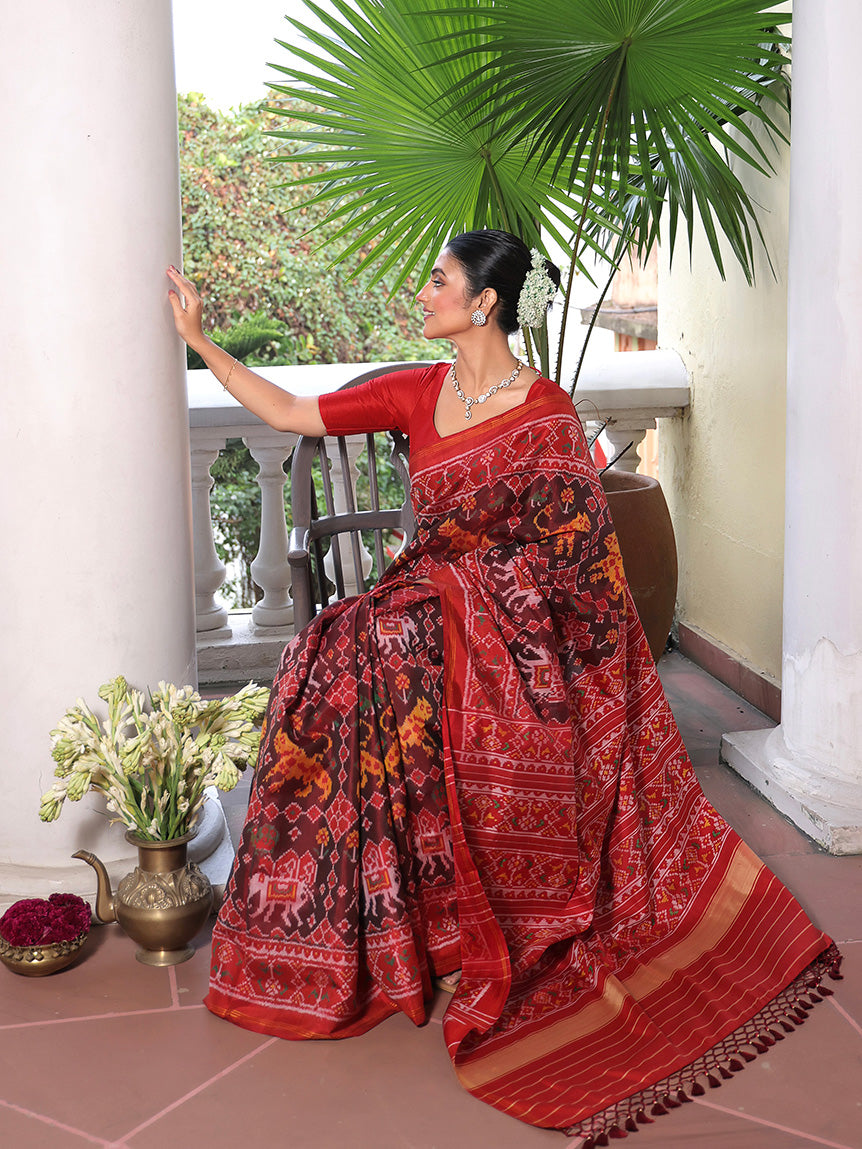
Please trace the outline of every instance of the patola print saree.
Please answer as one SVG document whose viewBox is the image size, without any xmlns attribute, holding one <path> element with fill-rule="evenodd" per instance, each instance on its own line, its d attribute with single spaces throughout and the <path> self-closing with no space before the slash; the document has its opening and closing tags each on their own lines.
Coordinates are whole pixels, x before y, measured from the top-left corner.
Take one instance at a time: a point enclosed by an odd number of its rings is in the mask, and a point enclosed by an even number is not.
<svg viewBox="0 0 862 1149">
<path fill-rule="evenodd" d="M 448 438 L 415 436 L 410 457 L 418 536 L 372 591 L 329 607 L 286 650 L 273 692 L 248 818 L 214 937 L 209 1009 L 245 1027 L 292 1039 L 358 1036 L 398 1009 L 421 1024 L 431 995 L 431 977 L 460 967 L 464 972 L 444 1019 L 444 1037 L 460 1082 L 475 1096 L 524 1121 L 607 1143 L 732 1073 L 798 1023 L 821 993 L 823 972 L 837 973 L 838 954 L 784 888 L 708 804 L 697 782 L 661 689 L 625 580 L 605 498 L 571 402 L 547 383 L 518 408 Z"/>
</svg>

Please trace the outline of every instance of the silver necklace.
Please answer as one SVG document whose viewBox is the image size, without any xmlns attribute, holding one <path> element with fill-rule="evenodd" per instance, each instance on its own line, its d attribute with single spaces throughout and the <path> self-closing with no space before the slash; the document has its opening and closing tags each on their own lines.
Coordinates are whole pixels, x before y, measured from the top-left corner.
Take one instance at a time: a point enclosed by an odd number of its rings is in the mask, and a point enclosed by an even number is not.
<svg viewBox="0 0 862 1149">
<path fill-rule="evenodd" d="M 470 420 L 472 416 L 471 407 L 476 404 L 482 404 L 500 390 L 509 386 L 515 381 L 525 365 L 517 359 L 515 369 L 508 378 L 493 386 L 486 392 L 474 398 L 466 396 L 459 385 L 456 374 L 454 361 L 451 367 L 451 373 L 454 390 L 465 405 L 465 419 Z"/>
</svg>

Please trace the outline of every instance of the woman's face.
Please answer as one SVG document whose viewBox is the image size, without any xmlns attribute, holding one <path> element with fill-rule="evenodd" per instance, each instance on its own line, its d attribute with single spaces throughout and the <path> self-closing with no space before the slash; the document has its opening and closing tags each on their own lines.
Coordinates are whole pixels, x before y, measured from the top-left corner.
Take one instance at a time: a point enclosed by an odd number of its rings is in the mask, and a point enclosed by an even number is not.
<svg viewBox="0 0 862 1149">
<path fill-rule="evenodd" d="M 429 339 L 442 338 L 455 338 L 459 333 L 474 329 L 470 318 L 478 303 L 478 297 L 469 297 L 466 280 L 461 264 L 445 247 L 438 257 L 428 282 L 415 297 L 423 308 L 425 337 Z"/>
</svg>

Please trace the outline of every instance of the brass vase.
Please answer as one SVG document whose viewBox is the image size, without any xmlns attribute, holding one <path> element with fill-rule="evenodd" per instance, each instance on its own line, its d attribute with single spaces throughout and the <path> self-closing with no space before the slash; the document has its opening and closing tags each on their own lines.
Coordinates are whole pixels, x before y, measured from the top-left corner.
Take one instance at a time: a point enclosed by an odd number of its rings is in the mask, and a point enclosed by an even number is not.
<svg viewBox="0 0 862 1149">
<path fill-rule="evenodd" d="M 138 849 L 138 866 L 120 881 L 115 895 L 111 894 L 109 878 L 102 862 L 88 851 L 78 851 L 73 857 L 82 859 L 96 869 L 98 884 L 95 917 L 102 922 L 117 921 L 125 932 L 141 946 L 136 955 L 137 960 L 147 965 L 166 966 L 180 963 L 193 956 L 194 948 L 188 944 L 204 925 L 211 911 L 213 900 L 212 885 L 196 864 L 188 861 L 186 849 L 195 832 L 167 841 L 147 842 L 128 830 L 125 838 Z"/>
</svg>

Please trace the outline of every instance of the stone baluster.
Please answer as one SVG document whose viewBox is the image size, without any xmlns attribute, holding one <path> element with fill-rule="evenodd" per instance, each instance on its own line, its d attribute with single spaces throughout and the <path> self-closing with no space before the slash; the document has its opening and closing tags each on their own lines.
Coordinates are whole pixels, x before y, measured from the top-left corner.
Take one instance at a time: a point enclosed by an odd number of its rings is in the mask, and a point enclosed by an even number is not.
<svg viewBox="0 0 862 1149">
<path fill-rule="evenodd" d="M 289 542 L 284 507 L 284 490 L 288 477 L 283 467 L 296 444 L 297 436 L 262 427 L 245 434 L 244 440 L 259 468 L 257 480 L 261 488 L 260 542 L 258 552 L 251 566 L 252 577 L 263 592 L 263 598 L 252 608 L 252 633 L 260 635 L 283 631 L 286 635 L 292 632 L 293 608 L 290 593 L 291 578 L 288 557 Z"/>
<path fill-rule="evenodd" d="M 337 440 L 326 439 L 326 451 L 329 459 L 335 509 L 338 514 L 349 509 Z M 364 585 L 358 585 L 355 577 L 352 553 L 352 543 L 349 535 L 342 535 L 339 541 L 341 553 L 345 592 L 345 597 L 364 591 Z M 350 482 L 354 491 L 358 474 L 357 461 L 365 446 L 365 436 L 351 436 L 346 439 Z M 363 543 L 360 535 L 359 544 L 363 580 L 370 574 L 373 564 L 372 556 Z M 325 557 L 324 568 L 328 577 L 334 582 L 334 561 L 332 547 Z"/>
<path fill-rule="evenodd" d="M 214 596 L 224 583 L 226 568 L 217 555 L 213 533 L 210 494 L 213 484 L 210 469 L 227 442 L 224 434 L 209 434 L 196 430 L 191 437 L 191 461 L 196 632 L 205 632 L 208 638 L 229 638 L 231 633 L 225 608 L 216 603 Z"/>
<path fill-rule="evenodd" d="M 632 473 L 636 472 L 641 461 L 638 452 L 638 448 L 646 433 L 647 428 L 655 426 L 655 419 L 639 418 L 636 424 L 629 420 L 611 420 L 604 432 L 612 448 L 611 460 L 622 450 L 623 454 L 614 463 L 615 468 Z"/>
</svg>

